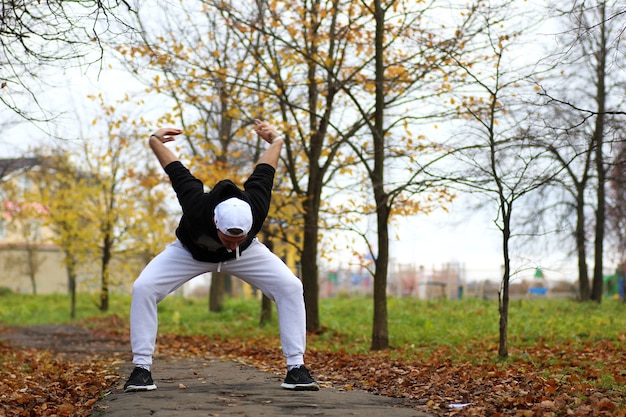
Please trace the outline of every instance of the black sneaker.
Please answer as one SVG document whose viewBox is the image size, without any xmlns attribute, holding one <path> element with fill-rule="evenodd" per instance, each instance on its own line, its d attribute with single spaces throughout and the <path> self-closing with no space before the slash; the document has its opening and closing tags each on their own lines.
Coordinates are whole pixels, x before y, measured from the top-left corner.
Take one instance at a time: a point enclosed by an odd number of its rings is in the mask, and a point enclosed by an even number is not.
<svg viewBox="0 0 626 417">
<path fill-rule="evenodd" d="M 281 386 L 286 389 L 301 391 L 318 391 L 319 387 L 318 383 L 311 377 L 308 370 L 304 365 L 300 365 L 299 367 L 289 370 L 285 379 Z"/>
<path fill-rule="evenodd" d="M 151 372 L 147 370 L 140 367 L 135 367 L 130 376 L 128 380 L 124 386 L 124 392 L 148 391 L 157 389 L 157 386 L 153 382 L 151 375 Z"/>
</svg>

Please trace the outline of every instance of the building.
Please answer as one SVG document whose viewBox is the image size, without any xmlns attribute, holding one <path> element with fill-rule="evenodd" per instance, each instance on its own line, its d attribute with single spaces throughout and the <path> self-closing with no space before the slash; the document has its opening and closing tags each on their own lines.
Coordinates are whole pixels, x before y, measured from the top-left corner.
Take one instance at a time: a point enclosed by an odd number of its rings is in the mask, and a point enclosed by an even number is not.
<svg viewBox="0 0 626 417">
<path fill-rule="evenodd" d="M 34 176 L 41 168 L 43 161 L 39 158 L 0 159 L 0 265 L 3 269 L 0 273 L 0 289 L 20 293 L 44 294 L 57 293 L 68 293 L 69 289 L 68 273 L 64 261 L 65 257 L 61 248 L 55 244 L 56 233 L 46 225 L 47 208 L 39 202 Z M 79 284 L 83 284 L 81 291 L 90 289 L 89 281 L 96 282 L 100 267 L 94 263 L 84 263 L 77 272 Z"/>
<path fill-rule="evenodd" d="M 44 227 L 42 218 L 45 214 L 45 207 L 37 203 L 20 201 L 18 196 L 22 195 L 33 186 L 27 173 L 37 169 L 41 163 L 40 158 L 15 158 L 11 159 L 0 159 L 0 265 L 3 269 L 0 273 L 0 287 L 19 293 L 67 293 L 67 276 L 63 263 L 63 257 L 58 247 L 53 244 L 52 231 Z"/>
</svg>

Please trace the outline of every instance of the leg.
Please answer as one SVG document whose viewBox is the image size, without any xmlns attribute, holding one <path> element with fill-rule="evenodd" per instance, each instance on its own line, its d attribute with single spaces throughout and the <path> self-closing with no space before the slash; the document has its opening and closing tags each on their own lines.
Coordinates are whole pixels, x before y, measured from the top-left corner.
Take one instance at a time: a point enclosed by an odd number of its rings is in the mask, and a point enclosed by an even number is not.
<svg viewBox="0 0 626 417">
<path fill-rule="evenodd" d="M 152 363 L 152 356 L 154 351 L 158 325 L 157 308 L 157 303 L 162 300 L 170 293 L 192 278 L 210 270 L 215 264 L 200 262 L 193 259 L 191 255 L 178 240 L 169 245 L 147 265 L 134 283 L 130 315 L 131 341 L 133 356 L 133 361 L 136 366 L 149 370 Z"/>
<path fill-rule="evenodd" d="M 288 366 L 293 366 L 303 364 L 306 341 L 306 315 L 303 294 L 303 287 L 301 282 L 291 271 L 283 261 L 274 254 L 263 244 L 255 240 L 241 255 L 240 259 L 226 262 L 222 264 L 222 271 L 230 273 L 259 289 L 276 303 L 282 348 Z"/>
<path fill-rule="evenodd" d="M 287 376 L 281 385 L 284 389 L 315 391 L 319 390 L 319 385 L 311 376 L 308 370 L 304 365 L 304 355 L 306 340 L 306 315 L 303 294 L 303 287 L 301 282 L 280 259 L 264 245 L 255 240 L 242 254 L 239 260 L 226 262 L 222 266 L 222 270 L 229 272 L 261 290 L 276 303 L 278 315 L 281 342 L 288 369 Z"/>
</svg>

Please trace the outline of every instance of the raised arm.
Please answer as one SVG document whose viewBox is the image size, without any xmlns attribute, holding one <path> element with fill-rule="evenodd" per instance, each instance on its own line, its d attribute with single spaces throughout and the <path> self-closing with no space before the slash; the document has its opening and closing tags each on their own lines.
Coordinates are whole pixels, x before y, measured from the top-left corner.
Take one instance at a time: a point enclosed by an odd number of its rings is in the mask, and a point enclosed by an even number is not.
<svg viewBox="0 0 626 417">
<path fill-rule="evenodd" d="M 173 136 L 181 134 L 183 130 L 172 128 L 160 128 L 149 137 L 149 145 L 159 161 L 162 167 L 164 168 L 170 163 L 178 160 L 178 157 L 167 147 L 163 144 L 174 140 Z"/>
<path fill-rule="evenodd" d="M 263 163 L 270 164 L 275 170 L 277 167 L 283 143 L 283 139 L 275 128 L 266 122 L 256 119 L 255 121 L 256 125 L 254 128 L 255 132 L 263 139 L 271 145 L 261 156 L 256 165 Z"/>
</svg>

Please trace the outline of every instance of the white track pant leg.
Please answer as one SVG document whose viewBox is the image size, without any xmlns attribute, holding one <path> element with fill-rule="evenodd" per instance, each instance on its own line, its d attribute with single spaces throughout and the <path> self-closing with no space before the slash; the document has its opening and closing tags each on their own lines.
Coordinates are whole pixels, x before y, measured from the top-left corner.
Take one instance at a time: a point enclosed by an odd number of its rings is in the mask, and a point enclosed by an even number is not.
<svg viewBox="0 0 626 417">
<path fill-rule="evenodd" d="M 194 260 L 188 250 L 177 240 L 169 245 L 146 266 L 133 285 L 132 300 L 130 314 L 130 331 L 133 356 L 133 363 L 138 366 L 151 367 L 158 327 L 157 303 L 190 279 L 203 273 L 208 272 L 208 268 L 218 264 L 205 263 Z"/>
<path fill-rule="evenodd" d="M 243 252 L 239 260 L 224 262 L 221 267 L 222 271 L 236 276 L 254 287 L 258 288 L 276 304 L 282 349 L 288 366 L 303 364 L 306 345 L 306 313 L 303 295 L 303 285 L 299 278 L 295 276 L 286 264 L 263 244 L 255 239 L 252 244 Z"/>
</svg>

